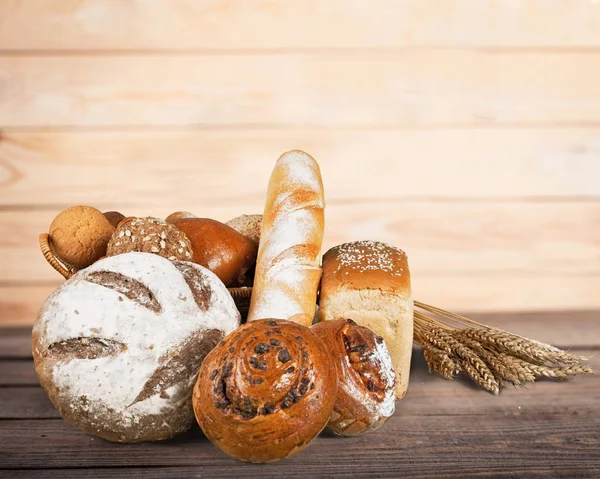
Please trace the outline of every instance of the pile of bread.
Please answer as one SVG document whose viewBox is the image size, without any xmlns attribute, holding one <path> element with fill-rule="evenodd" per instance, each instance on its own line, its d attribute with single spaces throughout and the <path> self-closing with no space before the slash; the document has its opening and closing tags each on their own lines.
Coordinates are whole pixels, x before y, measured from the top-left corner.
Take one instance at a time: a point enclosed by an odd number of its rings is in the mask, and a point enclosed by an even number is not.
<svg viewBox="0 0 600 479">
<path fill-rule="evenodd" d="M 87 432 L 112 441 L 133 442 L 168 439 L 192 427 L 195 418 L 207 437 L 226 453 L 243 461 L 268 462 L 283 459 L 305 448 L 326 426 L 339 435 L 360 435 L 378 428 L 394 413 L 395 400 L 403 397 L 407 390 L 413 331 L 412 295 L 406 254 L 395 247 L 374 241 L 356 241 L 331 248 L 322 258 L 320 253 L 324 227 L 324 192 L 319 168 L 314 159 L 302 151 L 291 151 L 279 157 L 270 179 L 264 215 L 243 216 L 225 224 L 179 212 L 165 219 L 129 217 L 80 205 L 60 213 L 50 227 L 50 242 L 59 259 L 79 270 L 46 300 L 33 328 L 32 345 L 37 374 L 44 389 L 64 419 Z M 254 286 L 245 324 L 227 287 Z"/>
</svg>

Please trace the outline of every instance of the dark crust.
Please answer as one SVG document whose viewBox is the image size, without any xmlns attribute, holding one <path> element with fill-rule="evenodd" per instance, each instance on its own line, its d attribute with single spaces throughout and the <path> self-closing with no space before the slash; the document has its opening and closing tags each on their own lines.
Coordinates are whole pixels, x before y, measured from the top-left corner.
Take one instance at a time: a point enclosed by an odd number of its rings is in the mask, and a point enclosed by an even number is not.
<svg viewBox="0 0 600 479">
<path fill-rule="evenodd" d="M 94 271 L 85 275 L 84 279 L 89 282 L 110 289 L 114 290 L 131 300 L 148 309 L 156 313 L 162 312 L 162 307 L 150 289 L 142 283 L 130 277 L 115 272 L 107 271 Z"/>
<path fill-rule="evenodd" d="M 174 261 L 173 264 L 181 273 L 191 291 L 195 301 L 200 310 L 204 312 L 208 310 L 212 293 L 212 289 L 206 276 L 202 270 L 198 267 L 193 266 L 191 263 L 182 261 Z"/>
<path fill-rule="evenodd" d="M 114 340 L 82 337 L 78 337 L 51 344 L 45 352 L 45 354 L 51 354 L 56 361 L 68 361 L 74 359 L 93 359 L 110 356 L 115 356 L 127 350 L 127 346 L 120 342 Z"/>
<path fill-rule="evenodd" d="M 339 385 L 335 408 L 327 427 L 336 434 L 343 436 L 356 436 L 372 431 L 382 425 L 389 418 L 381 413 L 380 405 L 386 400 L 386 396 L 395 388 L 394 380 L 390 383 L 382 373 L 382 365 L 376 351 L 379 337 L 367 328 L 357 325 L 354 321 L 341 319 L 321 322 L 312 326 L 311 330 L 320 336 L 334 354 L 336 366 L 338 371 Z M 353 385 L 352 390 L 360 393 L 358 398 L 355 393 L 350 394 L 347 388 L 349 384 Z"/>
<path fill-rule="evenodd" d="M 143 401 L 156 394 L 166 394 L 166 390 L 172 386 L 180 382 L 182 377 L 190 377 L 197 373 L 205 357 L 216 345 L 224 336 L 222 331 L 215 329 L 210 329 L 193 332 L 176 352 L 170 353 L 160 359 L 162 363 L 149 378 L 132 404 Z"/>
</svg>

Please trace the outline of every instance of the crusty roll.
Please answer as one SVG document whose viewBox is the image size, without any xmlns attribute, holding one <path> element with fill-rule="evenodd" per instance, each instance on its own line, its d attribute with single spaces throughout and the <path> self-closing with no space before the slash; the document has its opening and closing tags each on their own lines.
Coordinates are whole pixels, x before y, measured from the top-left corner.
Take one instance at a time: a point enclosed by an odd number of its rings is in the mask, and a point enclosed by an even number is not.
<svg viewBox="0 0 600 479">
<path fill-rule="evenodd" d="M 335 406 L 327 427 L 335 433 L 342 436 L 355 436 L 374 431 L 393 415 L 395 408 L 395 375 L 389 353 L 382 337 L 378 336 L 367 328 L 358 325 L 350 319 L 319 322 L 310 329 L 323 340 L 331 353 L 338 372 L 338 391 Z"/>
<path fill-rule="evenodd" d="M 305 326 L 311 326 L 315 314 L 317 290 L 322 271 L 319 265 L 319 259 L 324 227 L 324 198 L 322 181 L 318 165 L 312 157 L 301 151 L 294 150 L 283 154 L 278 160 L 270 178 L 266 203 L 261 228 L 261 236 L 253 291 L 248 319 L 249 321 L 267 318 L 289 319 Z"/>
<path fill-rule="evenodd" d="M 244 284 L 246 275 L 255 265 L 258 247 L 256 243 L 225 224 L 215 220 L 204 218 L 180 218 L 171 220 L 171 224 L 184 233 L 191 242 L 193 253 L 192 258 L 194 262 L 203 266 L 215 273 L 224 284 L 228 286 Z"/>
<path fill-rule="evenodd" d="M 370 329 L 383 338 L 390 353 L 396 375 L 396 398 L 401 399 L 406 393 L 408 385 L 413 337 L 413 302 L 409 269 L 406 254 L 401 250 L 385 243 L 373 241 L 357 241 L 337 246 L 326 252 L 323 258 L 323 277 L 321 283 L 318 317 L 320 321 L 348 318 Z"/>
<path fill-rule="evenodd" d="M 332 412 L 336 396 L 337 380 L 336 369 L 331 356 L 322 340 L 309 329 L 289 321 L 267 319 L 246 324 L 229 335 L 210 352 L 201 366 L 193 392 L 193 404 L 196 418 L 206 436 L 226 453 L 242 461 L 261 463 L 281 460 L 304 449 L 325 426 Z"/>
</svg>

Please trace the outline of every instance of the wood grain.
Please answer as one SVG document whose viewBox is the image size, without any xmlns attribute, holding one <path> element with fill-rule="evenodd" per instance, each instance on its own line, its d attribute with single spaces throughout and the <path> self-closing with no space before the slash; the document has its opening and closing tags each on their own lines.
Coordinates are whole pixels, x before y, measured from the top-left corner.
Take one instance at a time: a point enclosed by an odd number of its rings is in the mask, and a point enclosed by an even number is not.
<svg viewBox="0 0 600 479">
<path fill-rule="evenodd" d="M 600 289 L 600 278 L 587 276 L 550 275 L 546 276 L 495 275 L 489 276 L 472 274 L 462 275 L 413 275 L 413 290 L 415 297 L 424 302 L 453 311 L 493 312 L 564 310 L 577 304 L 580 309 L 598 309 L 600 305 L 597 293 Z M 35 286 L 0 286 L 0 326 L 22 325 L 27 326 L 32 325 L 44 301 L 58 285 L 59 280 L 45 285 Z M 560 332 L 569 335 L 573 334 L 569 326 Z M 596 313 L 592 320 L 600 323 L 600 314 Z M 589 344 L 589 340 L 584 339 L 582 344 Z M 562 341 L 560 336 L 553 341 Z"/>
<path fill-rule="evenodd" d="M 498 312 L 494 313 L 484 312 L 462 312 L 467 316 L 479 322 L 557 346 L 566 349 L 576 348 L 581 349 L 591 349 L 599 347 L 598 340 L 600 336 L 600 310 L 578 311 L 559 310 L 555 311 L 542 310 L 535 312 Z M 9 360 L 26 359 L 31 358 L 31 325 L 21 327 L 3 327 L 0 336 L 0 358 Z"/>
<path fill-rule="evenodd" d="M 488 126 L 566 125 L 597 124 L 600 120 L 600 52 L 525 53 L 427 49 L 414 51 L 356 53 L 352 55 L 335 54 L 218 56 L 214 55 L 62 56 L 0 56 L 0 123 L 7 127 L 74 126 L 78 127 L 196 125 L 219 127 L 242 125 L 289 127 L 294 126 L 333 127 L 340 126 L 368 128 L 395 127 L 417 128 L 450 125 L 457 127 Z"/>
<path fill-rule="evenodd" d="M 597 473 L 600 456 L 598 445 L 598 416 L 565 413 L 547 414 L 542 409 L 538 412 L 512 416 L 499 415 L 465 416 L 404 416 L 397 413 L 385 426 L 366 437 L 341 439 L 330 435 L 322 435 L 301 454 L 282 462 L 267 466 L 270 473 L 286 474 L 292 471 L 301 471 L 305 474 L 389 474 L 410 471 L 414 474 L 432 474 L 443 464 L 445 473 L 456 474 L 465 470 L 491 473 L 507 470 L 506 457 L 510 457 L 515 471 L 540 470 L 548 472 L 557 468 L 561 471 Z M 71 468 L 178 465 L 201 467 L 211 478 L 219 470 L 229 472 L 247 470 L 248 466 L 226 456 L 201 435 L 198 429 L 165 443 L 117 445 L 89 436 L 59 420 L 0 421 L 0 434 L 3 452 L 0 467 L 33 469 L 65 467 L 65 451 L 69 451 L 68 463 Z M 261 469 L 255 466 L 257 474 Z"/>
<path fill-rule="evenodd" d="M 64 205 L 113 203 L 197 209 L 208 203 L 244 205 L 249 202 L 263 201 L 270 172 L 280 154 L 292 148 L 304 148 L 320 162 L 328 202 L 353 200 L 359 207 L 368 208 L 367 201 L 377 198 L 460 200 L 467 198 L 524 200 L 529 199 L 600 199 L 600 127 L 557 130 L 537 129 L 508 130 L 494 129 L 405 131 L 291 130 L 163 130 L 80 132 L 5 132 L 0 138 L 0 206 L 21 206 L 39 203 Z"/>
<path fill-rule="evenodd" d="M 466 378 L 460 377 L 452 381 L 445 380 L 436 374 L 429 373 L 420 348 L 415 348 L 411 368 L 411 377 L 409 391 L 405 399 L 398 403 L 398 416 L 424 416 L 457 415 L 471 416 L 482 415 L 501 415 L 512 416 L 543 412 L 547 414 L 560 414 L 571 413 L 579 416 L 592 415 L 594 411 L 588 406 L 600 401 L 600 377 L 596 375 L 575 378 L 566 382 L 558 383 L 548 380 L 541 380 L 532 385 L 520 388 L 509 387 L 502 391 L 500 396 L 484 398 L 490 394 L 477 388 Z M 0 419 L 51 419 L 60 417 L 39 384 L 31 361 L 0 360 Z M 570 350 L 579 355 L 591 358 L 588 364 L 598 371 L 600 367 L 600 358 L 593 350 Z M 432 396 L 438 400 L 432 401 Z"/>
<path fill-rule="evenodd" d="M 40 0 L 25 2 L 5 1 L 0 4 L 0 46 L 13 50 L 86 50 L 109 49 L 124 51 L 139 49 L 150 50 L 194 49 L 221 50 L 392 47 L 440 45 L 455 47 L 492 46 L 496 47 L 531 46 L 600 46 L 600 10 L 594 2 L 585 0 L 563 0 L 548 2 L 528 1 L 524 2 L 481 0 L 428 0 L 416 2 L 405 0 L 390 2 L 383 0 L 359 1 L 330 0 L 325 4 L 318 0 L 288 1 L 247 0 L 190 2 L 183 0 L 156 0 L 152 2 L 121 2 L 105 0 L 70 1 Z"/>
<path fill-rule="evenodd" d="M 0 360 L 0 474 L 4 477 L 46 477 L 50 471 L 62 477 L 85 477 L 88 473 L 103 477 L 183 477 L 200 475 L 214 477 L 265 477 L 270 475 L 292 477 L 355 477 L 365 475 L 427 477 L 596 477 L 600 471 L 600 424 L 596 405 L 600 397 L 599 376 L 578 378 L 567 383 L 541 381 L 526 390 L 506 389 L 497 398 L 475 388 L 464 380 L 446 381 L 428 373 L 422 356 L 417 348 L 411 368 L 411 386 L 405 399 L 397 404 L 396 414 L 381 428 L 368 436 L 342 439 L 325 432 L 303 453 L 283 462 L 266 466 L 250 466 L 228 458 L 203 437 L 196 426 L 188 433 L 167 442 L 128 445 L 114 444 L 85 434 L 60 419 L 42 389 L 36 386 L 31 361 Z M 598 369 L 600 357 L 592 355 L 598 346 L 600 322 L 590 319 L 599 313 L 565 313 L 477 316 L 479 320 L 498 325 L 533 325 L 542 334 L 555 334 L 567 340 L 566 330 L 576 331 L 580 338 L 593 338 L 594 350 L 574 349 L 579 354 L 591 356 L 591 364 Z M 21 329 L 3 329 L 6 334 L 0 335 L 0 352 L 9 351 L 14 358 L 28 341 L 28 330 Z M 21 380 L 16 380 L 14 370 L 20 369 Z"/>
<path fill-rule="evenodd" d="M 362 205 L 352 202 L 345 204 L 329 204 L 326 210 L 326 226 L 323 251 L 343 242 L 364 239 L 373 239 L 390 243 L 402 248 L 408 253 L 414 277 L 442 274 L 509 274 L 513 277 L 534 275 L 538 277 L 551 274 L 600 277 L 600 202 L 545 203 L 431 202 L 406 203 L 395 201 L 375 201 Z M 39 234 L 47 231 L 52 220 L 60 209 L 43 211 L 0 211 L 0 226 L 4 232 L 0 237 L 0 281 L 15 281 L 22 282 L 55 280 L 58 274 L 46 264 L 37 244 Z M 117 203 L 107 204 L 102 210 L 117 209 L 128 215 L 165 217 L 174 210 L 188 209 L 201 216 L 226 221 L 242 213 L 262 212 L 262 200 L 245 202 L 249 206 L 209 204 L 194 208 L 172 202 L 170 207 L 160 206 L 155 209 L 147 207 L 124 209 Z"/>
</svg>

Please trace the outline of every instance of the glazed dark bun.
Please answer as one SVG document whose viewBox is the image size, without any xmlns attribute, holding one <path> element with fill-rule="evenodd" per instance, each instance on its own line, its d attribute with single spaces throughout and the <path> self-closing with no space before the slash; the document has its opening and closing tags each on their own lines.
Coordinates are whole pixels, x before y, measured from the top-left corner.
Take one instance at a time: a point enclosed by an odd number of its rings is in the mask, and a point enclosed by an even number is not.
<svg viewBox="0 0 600 479">
<path fill-rule="evenodd" d="M 246 324 L 228 336 L 207 356 L 200 369 L 193 395 L 194 411 L 198 422 L 207 437 L 226 453 L 242 461 L 261 463 L 281 460 L 304 449 L 327 424 L 335 402 L 337 383 L 336 369 L 331 356 L 322 340 L 308 328 L 288 321 L 265 319 Z"/>
</svg>

